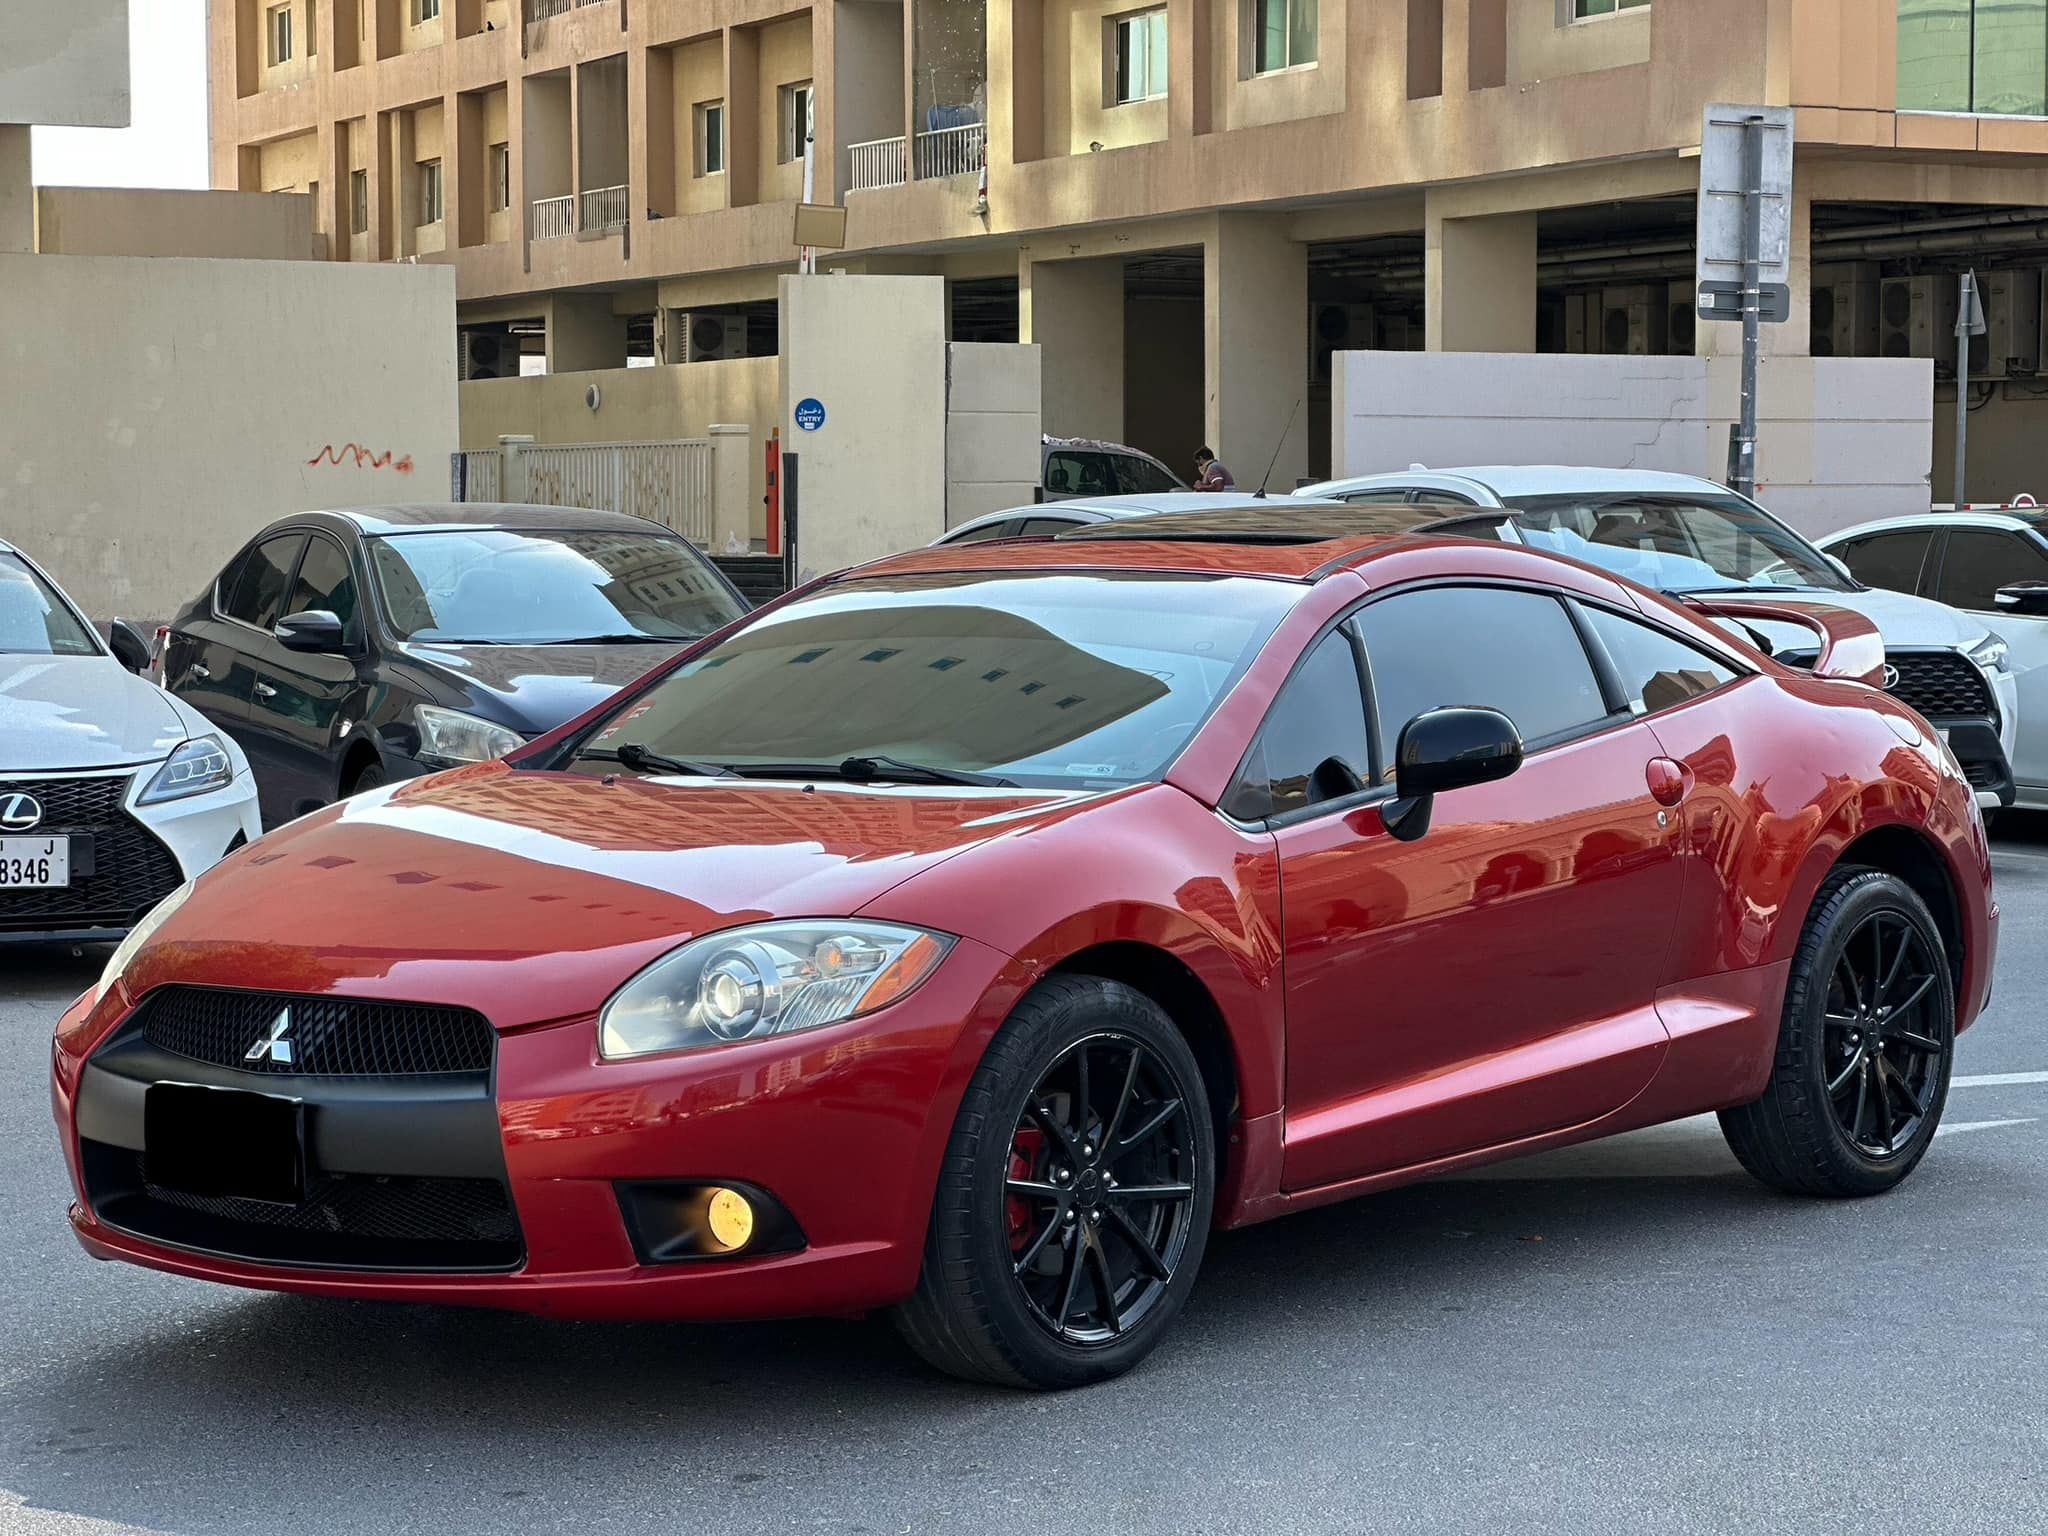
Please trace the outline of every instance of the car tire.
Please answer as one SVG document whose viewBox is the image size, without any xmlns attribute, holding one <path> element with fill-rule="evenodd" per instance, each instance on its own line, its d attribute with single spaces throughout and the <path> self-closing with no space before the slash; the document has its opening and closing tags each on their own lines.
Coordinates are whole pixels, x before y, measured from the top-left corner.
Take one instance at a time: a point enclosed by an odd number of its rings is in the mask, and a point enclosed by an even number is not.
<svg viewBox="0 0 2048 1536">
<path fill-rule="evenodd" d="M 1902 879 L 1881 871 L 1852 868 L 1835 872 L 1819 890 L 1793 960 L 1770 1082 L 1759 1100 L 1720 1113 L 1721 1128 L 1737 1158 L 1759 1181 L 1787 1193 L 1844 1199 L 1880 1194 L 1898 1185 L 1922 1159 L 1940 1124 L 1952 1068 L 1957 1008 L 1946 945 L 1923 900 Z"/>
<path fill-rule="evenodd" d="M 379 762 L 372 762 L 364 767 L 351 781 L 345 792 L 344 798 L 350 798 L 369 790 L 383 786 L 388 780 L 387 775 Z"/>
<path fill-rule="evenodd" d="M 1080 975 L 1054 975 L 1029 992 L 997 1033 L 964 1094 L 941 1167 L 917 1289 L 892 1315 L 913 1351 L 942 1371 L 976 1382 L 1043 1390 L 1081 1386 L 1120 1375 L 1149 1354 L 1172 1324 L 1197 1276 L 1212 1216 L 1216 1157 L 1210 1110 L 1196 1059 L 1170 1018 L 1153 1000 L 1121 982 Z"/>
</svg>

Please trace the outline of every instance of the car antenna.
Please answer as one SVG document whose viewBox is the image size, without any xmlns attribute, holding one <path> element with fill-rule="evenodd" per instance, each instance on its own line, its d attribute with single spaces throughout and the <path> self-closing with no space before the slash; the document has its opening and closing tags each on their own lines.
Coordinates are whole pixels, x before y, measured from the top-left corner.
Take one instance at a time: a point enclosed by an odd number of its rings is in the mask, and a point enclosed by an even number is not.
<svg viewBox="0 0 2048 1536">
<path fill-rule="evenodd" d="M 1274 469 L 1277 465 L 1277 460 L 1303 402 L 1303 397 L 1298 397 L 1287 423 L 1277 442 L 1267 470 L 1257 490 L 1254 494 L 1254 499 L 1265 499 L 1267 495 L 1267 484 Z"/>
</svg>

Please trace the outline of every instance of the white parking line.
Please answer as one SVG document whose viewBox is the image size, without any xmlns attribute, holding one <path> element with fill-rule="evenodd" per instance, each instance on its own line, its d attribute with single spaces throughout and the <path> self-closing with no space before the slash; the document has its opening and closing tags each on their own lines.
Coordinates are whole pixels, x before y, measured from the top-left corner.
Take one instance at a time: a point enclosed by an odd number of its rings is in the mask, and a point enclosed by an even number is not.
<svg viewBox="0 0 2048 1536">
<path fill-rule="evenodd" d="M 1936 1133 L 1936 1138 L 1989 1128 L 2034 1123 L 2037 1117 L 2026 1117 L 2018 1119 L 2001 1119 L 1973 1122 L 1945 1122 L 1938 1127 Z"/>
<path fill-rule="evenodd" d="M 2048 1071 L 2034 1071 L 1956 1076 L 1951 1078 L 1951 1087 L 1956 1088 L 2029 1085 L 2048 1083 Z"/>
</svg>

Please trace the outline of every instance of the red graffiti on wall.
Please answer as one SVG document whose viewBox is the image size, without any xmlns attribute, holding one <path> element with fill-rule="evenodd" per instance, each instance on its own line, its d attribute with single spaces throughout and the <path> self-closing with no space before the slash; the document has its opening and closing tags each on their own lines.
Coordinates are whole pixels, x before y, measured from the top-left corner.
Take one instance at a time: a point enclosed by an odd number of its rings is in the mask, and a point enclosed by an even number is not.
<svg viewBox="0 0 2048 1536">
<path fill-rule="evenodd" d="M 339 467 L 352 463 L 353 467 L 379 470 L 388 468 L 400 474 L 408 475 L 414 472 L 414 464 L 410 455 L 397 458 L 388 450 L 379 455 L 352 441 L 337 450 L 331 442 L 306 463 L 311 468 L 326 463 Z"/>
</svg>

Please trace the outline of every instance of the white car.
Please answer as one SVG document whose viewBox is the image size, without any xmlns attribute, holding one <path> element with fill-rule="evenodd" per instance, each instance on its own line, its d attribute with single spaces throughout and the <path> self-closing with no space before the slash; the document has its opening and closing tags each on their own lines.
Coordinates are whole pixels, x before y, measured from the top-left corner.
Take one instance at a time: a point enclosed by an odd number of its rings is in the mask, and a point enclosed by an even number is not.
<svg viewBox="0 0 2048 1536">
<path fill-rule="evenodd" d="M 1435 526 L 1444 531 L 1496 538 L 1568 555 L 1674 596 L 1713 593 L 1718 600 L 1753 591 L 1760 600 L 1797 593 L 1863 614 L 1877 625 L 1886 647 L 1886 687 L 1940 729 L 1987 810 L 2015 803 L 2016 790 L 2011 765 L 2020 708 L 2009 647 L 1980 619 L 1928 598 L 1864 586 L 1840 563 L 1746 498 L 1703 478 L 1661 472 L 1554 466 L 1502 466 L 1401 472 L 1303 486 L 1298 496 L 1366 506 L 1415 502 L 1474 510 Z M 1811 633 L 1795 626 L 1760 622 L 1744 626 L 1770 643 L 1781 662 L 1813 660 Z"/>
<path fill-rule="evenodd" d="M 1819 546 L 1846 563 L 1858 580 L 1872 586 L 1924 596 L 1987 619 L 2006 640 L 2018 697 L 2017 733 L 2011 757 L 2018 806 L 2048 811 L 2048 511 L 2023 506 L 2003 511 L 1934 512 L 1867 523 L 1828 535 Z"/>
<path fill-rule="evenodd" d="M 165 896 L 260 834 L 254 784 L 244 754 L 195 711 L 137 673 L 149 665 L 148 645 L 133 630 L 118 624 L 112 652 L 73 603 L 21 552 L 0 540 L 0 939 L 117 939 Z"/>
<path fill-rule="evenodd" d="M 989 541 L 1002 538 L 1054 536 L 1085 525 L 1147 516 L 1267 508 L 1279 514 L 1298 509 L 1298 499 L 1275 493 L 1266 497 L 1244 492 L 1198 492 L 1182 489 L 1155 493 L 1076 498 L 992 512 L 962 523 L 932 542 L 934 546 Z"/>
</svg>

